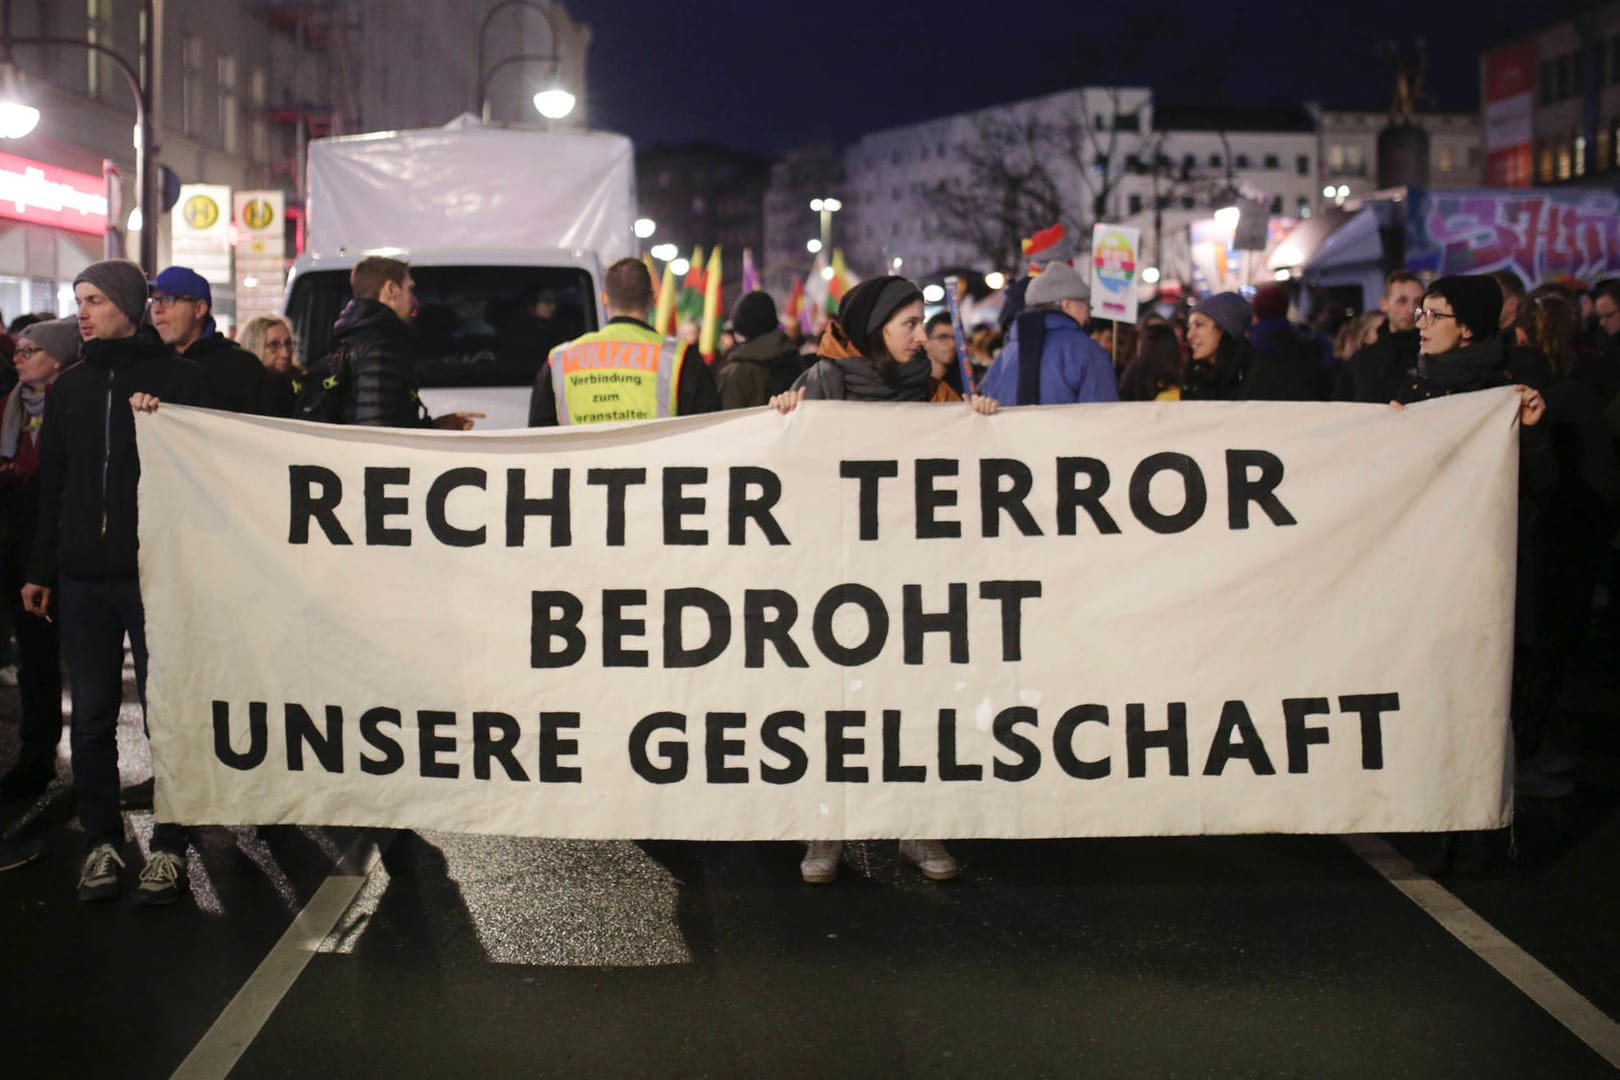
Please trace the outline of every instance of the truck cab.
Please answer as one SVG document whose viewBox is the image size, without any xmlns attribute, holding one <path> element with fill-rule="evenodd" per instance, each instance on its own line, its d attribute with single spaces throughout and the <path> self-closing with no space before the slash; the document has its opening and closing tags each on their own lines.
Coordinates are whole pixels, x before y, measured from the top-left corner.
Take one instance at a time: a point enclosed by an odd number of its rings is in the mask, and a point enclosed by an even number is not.
<svg viewBox="0 0 1620 1080">
<path fill-rule="evenodd" d="M 527 426 L 531 389 L 550 349 L 600 326 L 605 319 L 599 305 L 600 266 L 592 253 L 575 250 L 522 251 L 466 248 L 417 253 L 400 249 L 333 256 L 303 256 L 296 262 L 289 277 L 286 310 L 297 340 L 296 363 L 306 368 L 331 352 L 331 328 L 350 298 L 349 274 L 354 264 L 367 254 L 388 254 L 410 262 L 418 306 L 413 324 L 417 371 L 424 403 L 432 415 L 456 412 L 484 413 L 478 430 Z"/>
</svg>

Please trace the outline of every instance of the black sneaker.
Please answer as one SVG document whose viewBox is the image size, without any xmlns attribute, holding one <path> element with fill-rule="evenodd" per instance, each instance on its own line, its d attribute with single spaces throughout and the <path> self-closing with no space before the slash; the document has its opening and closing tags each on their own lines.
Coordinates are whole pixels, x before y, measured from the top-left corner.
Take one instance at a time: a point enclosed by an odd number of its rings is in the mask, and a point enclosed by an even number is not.
<svg viewBox="0 0 1620 1080">
<path fill-rule="evenodd" d="M 86 858 L 78 887 L 78 899 L 88 902 L 112 900 L 117 899 L 121 891 L 120 871 L 124 866 L 124 862 L 114 846 L 109 843 L 99 845 L 92 850 Z"/>
<path fill-rule="evenodd" d="M 174 901 L 185 884 L 185 855 L 162 851 L 153 851 L 140 875 L 134 899 L 137 904 L 147 906 L 163 905 Z"/>
</svg>

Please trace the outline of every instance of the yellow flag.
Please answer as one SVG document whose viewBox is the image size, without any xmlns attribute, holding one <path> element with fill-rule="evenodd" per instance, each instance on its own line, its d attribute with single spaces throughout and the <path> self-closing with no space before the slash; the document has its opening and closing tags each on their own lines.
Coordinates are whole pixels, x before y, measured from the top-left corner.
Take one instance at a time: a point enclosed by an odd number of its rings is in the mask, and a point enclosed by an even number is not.
<svg viewBox="0 0 1620 1080">
<path fill-rule="evenodd" d="M 656 312 L 653 323 L 654 328 L 663 336 L 673 336 L 675 329 L 675 304 L 677 288 L 670 262 L 666 262 L 656 298 Z"/>
<path fill-rule="evenodd" d="M 717 351 L 722 319 L 721 312 L 721 249 L 717 246 L 711 251 L 705 275 L 705 286 L 699 348 L 706 361 L 712 362 Z"/>
</svg>

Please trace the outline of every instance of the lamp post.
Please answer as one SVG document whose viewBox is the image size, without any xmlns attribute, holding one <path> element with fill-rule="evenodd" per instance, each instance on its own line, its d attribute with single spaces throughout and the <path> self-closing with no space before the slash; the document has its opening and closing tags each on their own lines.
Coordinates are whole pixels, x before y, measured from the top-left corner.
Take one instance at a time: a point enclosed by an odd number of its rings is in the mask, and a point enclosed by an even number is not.
<svg viewBox="0 0 1620 1080">
<path fill-rule="evenodd" d="M 49 37 L 15 38 L 11 35 L 11 1 L 5 0 L 0 8 L 0 62 L 10 71 L 12 48 L 17 46 L 82 48 L 105 57 L 113 63 L 124 76 L 135 98 L 138 139 L 136 149 L 136 201 L 142 220 L 140 252 L 140 264 L 149 277 L 157 272 L 157 232 L 159 194 L 155 166 L 155 122 L 151 90 L 122 56 L 106 47 L 92 42 L 70 38 Z M 154 70 L 154 54 L 157 29 L 154 21 L 153 0 L 141 0 L 147 31 L 142 46 L 141 61 L 149 80 Z M 16 84 L 8 78 L 6 90 Z"/>
<path fill-rule="evenodd" d="M 842 209 L 841 203 L 837 198 L 826 197 L 811 200 L 809 209 L 820 214 L 820 239 L 821 249 L 830 252 L 831 248 L 830 235 L 832 214 Z"/>
<path fill-rule="evenodd" d="M 475 91 L 476 111 L 485 123 L 490 122 L 492 112 L 488 98 L 489 85 L 494 75 L 505 66 L 525 62 L 545 62 L 551 64 L 554 70 L 560 68 L 560 57 L 557 50 L 557 28 L 553 14 L 549 9 L 529 0 L 504 0 L 489 11 L 480 24 L 477 39 L 477 65 L 478 79 Z M 548 53 L 527 53 L 507 56 L 486 71 L 485 40 L 488 28 L 497 14 L 510 7 L 522 7 L 537 12 L 545 19 L 552 38 L 552 51 Z M 577 101 L 576 96 L 556 84 L 533 95 L 534 108 L 544 117 L 552 120 L 562 119 L 571 113 Z"/>
</svg>

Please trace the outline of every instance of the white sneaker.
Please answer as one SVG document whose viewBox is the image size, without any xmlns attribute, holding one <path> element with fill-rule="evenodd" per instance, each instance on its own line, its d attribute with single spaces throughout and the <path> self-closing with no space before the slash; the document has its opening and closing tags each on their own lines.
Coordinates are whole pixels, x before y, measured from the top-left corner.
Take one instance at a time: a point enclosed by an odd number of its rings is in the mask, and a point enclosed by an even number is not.
<svg viewBox="0 0 1620 1080">
<path fill-rule="evenodd" d="M 121 890 L 119 871 L 124 867 L 124 862 L 113 844 L 102 844 L 95 847 L 86 857 L 78 887 L 78 898 L 83 901 L 91 902 L 117 899 Z"/>
<path fill-rule="evenodd" d="M 186 861 L 184 855 L 163 851 L 153 851 L 139 876 L 134 902 L 140 905 L 160 905 L 173 902 L 185 885 Z"/>
<path fill-rule="evenodd" d="M 814 884 L 824 884 L 833 882 L 837 873 L 843 845 L 842 841 L 814 841 L 808 843 L 806 853 L 800 864 L 801 876 L 805 883 Z"/>
<path fill-rule="evenodd" d="M 936 881 L 951 880 L 961 873 L 957 862 L 946 850 L 941 842 L 934 840 L 900 840 L 898 848 L 898 855 L 901 862 L 915 866 L 928 879 Z"/>
</svg>

